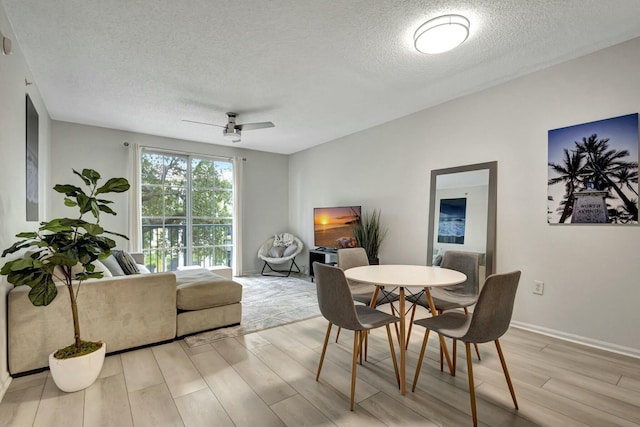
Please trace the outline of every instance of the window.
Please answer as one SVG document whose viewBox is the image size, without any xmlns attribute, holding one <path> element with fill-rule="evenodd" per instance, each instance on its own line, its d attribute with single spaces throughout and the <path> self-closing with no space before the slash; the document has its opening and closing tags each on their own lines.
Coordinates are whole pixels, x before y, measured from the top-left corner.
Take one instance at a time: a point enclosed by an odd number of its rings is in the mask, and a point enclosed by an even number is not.
<svg viewBox="0 0 640 427">
<path fill-rule="evenodd" d="M 229 160 L 144 150 L 141 154 L 141 186 L 140 190 L 141 198 L 142 250 L 145 256 L 145 263 L 151 271 L 173 271 L 181 266 L 198 265 L 205 267 L 220 265 L 231 266 L 233 250 L 233 191 L 233 163 Z"/>
</svg>

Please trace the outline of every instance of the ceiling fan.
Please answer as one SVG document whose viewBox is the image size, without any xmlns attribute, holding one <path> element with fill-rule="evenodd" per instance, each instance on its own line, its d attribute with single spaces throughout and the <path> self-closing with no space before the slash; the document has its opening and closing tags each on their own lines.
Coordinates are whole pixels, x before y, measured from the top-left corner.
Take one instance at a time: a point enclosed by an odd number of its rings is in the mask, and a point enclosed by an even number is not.
<svg viewBox="0 0 640 427">
<path fill-rule="evenodd" d="M 228 123 L 225 125 L 220 125 L 184 119 L 181 121 L 219 127 L 223 128 L 223 134 L 224 138 L 233 142 L 239 142 L 241 138 L 241 132 L 244 130 L 253 130 L 274 127 L 273 122 L 264 122 L 237 124 L 236 121 L 237 113 L 231 112 L 227 112 L 226 115 L 228 119 Z"/>
</svg>

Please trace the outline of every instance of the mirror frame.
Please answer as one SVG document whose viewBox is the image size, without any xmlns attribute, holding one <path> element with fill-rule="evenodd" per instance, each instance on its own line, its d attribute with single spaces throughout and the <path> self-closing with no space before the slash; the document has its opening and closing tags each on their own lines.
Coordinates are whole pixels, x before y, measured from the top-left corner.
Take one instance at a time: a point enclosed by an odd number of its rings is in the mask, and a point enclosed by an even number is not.
<svg viewBox="0 0 640 427">
<path fill-rule="evenodd" d="M 431 172 L 428 230 L 427 265 L 432 266 L 434 243 L 434 229 L 436 213 L 435 206 L 437 177 L 441 175 L 489 169 L 488 195 L 487 228 L 485 258 L 486 277 L 495 272 L 496 232 L 497 190 L 497 161 L 433 170 Z"/>
</svg>

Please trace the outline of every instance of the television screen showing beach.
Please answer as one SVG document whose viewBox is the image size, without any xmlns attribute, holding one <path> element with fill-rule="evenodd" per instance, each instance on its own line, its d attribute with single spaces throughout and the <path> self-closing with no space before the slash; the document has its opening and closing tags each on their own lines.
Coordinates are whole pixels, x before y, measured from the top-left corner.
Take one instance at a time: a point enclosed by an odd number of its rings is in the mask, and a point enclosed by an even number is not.
<svg viewBox="0 0 640 427">
<path fill-rule="evenodd" d="M 332 248 L 349 247 L 355 246 L 355 242 L 353 238 L 353 224 L 359 222 L 360 218 L 360 206 L 352 206 L 349 207 L 314 208 L 314 242 L 315 246 Z"/>
</svg>

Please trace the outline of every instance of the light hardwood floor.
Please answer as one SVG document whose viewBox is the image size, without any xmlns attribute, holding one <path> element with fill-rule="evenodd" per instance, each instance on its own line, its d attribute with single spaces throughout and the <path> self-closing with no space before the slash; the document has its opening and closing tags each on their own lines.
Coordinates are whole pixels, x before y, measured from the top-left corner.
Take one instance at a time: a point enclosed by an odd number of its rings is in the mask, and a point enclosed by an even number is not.
<svg viewBox="0 0 640 427">
<path fill-rule="evenodd" d="M 107 357 L 100 378 L 88 389 L 74 393 L 63 393 L 56 388 L 47 372 L 14 379 L 0 405 L 0 425 L 7 426 L 383 426 L 462 426 L 472 425 L 463 346 L 458 351 L 458 371 L 455 377 L 440 371 L 437 339 L 430 339 L 417 390 L 401 396 L 396 385 L 384 329 L 373 332 L 369 342 L 369 361 L 358 367 L 355 412 L 349 412 L 351 333 L 344 332 L 338 344 L 330 342 L 320 381 L 314 379 L 326 325 L 323 317 L 305 321 L 193 348 L 180 341 Z M 640 426 L 640 360 L 588 348 L 517 329 L 512 327 L 501 341 L 520 407 L 519 412 L 514 409 L 493 343 L 480 345 L 482 361 L 473 360 L 479 423 L 483 426 Z M 408 385 L 412 381 L 423 332 L 419 327 L 412 336 L 408 354 Z"/>
</svg>

